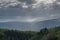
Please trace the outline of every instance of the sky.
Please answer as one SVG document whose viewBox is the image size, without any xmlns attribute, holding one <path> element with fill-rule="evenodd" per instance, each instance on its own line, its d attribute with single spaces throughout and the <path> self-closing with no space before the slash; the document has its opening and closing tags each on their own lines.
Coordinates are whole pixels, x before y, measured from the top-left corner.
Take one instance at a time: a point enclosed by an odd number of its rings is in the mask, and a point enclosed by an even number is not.
<svg viewBox="0 0 60 40">
<path fill-rule="evenodd" d="M 9 22 L 13 21 L 16 22 L 14 21 L 21 22 L 37 22 L 47 20 L 53 19 L 60 18 L 60 0 L 0 0 L 0 22 Z"/>
</svg>

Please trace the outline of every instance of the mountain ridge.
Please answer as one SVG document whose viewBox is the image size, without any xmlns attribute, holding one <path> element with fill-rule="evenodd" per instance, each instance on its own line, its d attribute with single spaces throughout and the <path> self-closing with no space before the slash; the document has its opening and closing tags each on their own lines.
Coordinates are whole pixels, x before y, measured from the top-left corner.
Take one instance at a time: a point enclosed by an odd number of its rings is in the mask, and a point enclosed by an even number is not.
<svg viewBox="0 0 60 40">
<path fill-rule="evenodd" d="M 56 26 L 60 26 L 60 20 L 59 22 L 60 18 L 57 19 L 47 20 L 34 23 L 32 22 L 33 23 L 25 22 L 8 22 L 0 23 L 0 28 L 3 28 L 14 29 L 26 31 L 28 30 L 29 31 L 38 31 L 43 28 L 48 27 L 46 28 L 51 28 Z"/>
</svg>

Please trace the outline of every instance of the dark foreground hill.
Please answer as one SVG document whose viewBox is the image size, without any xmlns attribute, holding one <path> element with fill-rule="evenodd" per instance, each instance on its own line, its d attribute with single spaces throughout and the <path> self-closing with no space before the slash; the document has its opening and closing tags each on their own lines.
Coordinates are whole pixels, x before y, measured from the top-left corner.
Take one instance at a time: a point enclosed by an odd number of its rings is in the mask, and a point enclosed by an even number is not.
<svg viewBox="0 0 60 40">
<path fill-rule="evenodd" d="M 44 28 L 39 31 L 40 32 L 28 31 L 24 31 L 12 30 L 4 29 L 0 29 L 0 40 L 60 40 L 60 25 L 59 27 L 51 28 L 50 29 Z"/>
</svg>

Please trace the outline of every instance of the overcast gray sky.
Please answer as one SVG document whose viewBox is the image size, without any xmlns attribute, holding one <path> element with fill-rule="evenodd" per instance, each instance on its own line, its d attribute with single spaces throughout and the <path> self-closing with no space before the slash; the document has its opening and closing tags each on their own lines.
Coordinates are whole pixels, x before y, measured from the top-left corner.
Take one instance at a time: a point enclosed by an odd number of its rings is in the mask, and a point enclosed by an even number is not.
<svg viewBox="0 0 60 40">
<path fill-rule="evenodd" d="M 12 21 L 25 22 L 35 22 L 47 20 L 51 19 L 60 18 L 60 0 L 0 0 L 0 22 L 8 22 Z"/>
</svg>

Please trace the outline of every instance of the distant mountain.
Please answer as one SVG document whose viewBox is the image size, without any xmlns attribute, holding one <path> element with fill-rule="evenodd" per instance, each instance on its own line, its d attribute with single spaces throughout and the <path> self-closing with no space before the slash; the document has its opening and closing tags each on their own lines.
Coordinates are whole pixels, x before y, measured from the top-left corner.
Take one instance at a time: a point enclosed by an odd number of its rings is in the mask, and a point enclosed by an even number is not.
<svg viewBox="0 0 60 40">
<path fill-rule="evenodd" d="M 27 31 L 25 30 L 30 31 L 37 31 L 38 27 L 36 27 L 34 23 L 24 22 L 2 22 L 4 23 L 0 23 L 0 28 L 5 28 L 12 29 L 16 30 L 14 29 L 18 30 Z"/>
<path fill-rule="evenodd" d="M 57 19 L 47 20 L 39 22 L 36 23 L 38 27 L 43 27 L 41 28 L 45 27 L 50 28 L 58 26 L 60 26 L 60 18 Z"/>
<path fill-rule="evenodd" d="M 34 23 L 24 22 L 5 22 L 1 23 L 0 21 L 0 28 L 4 28 L 13 29 L 25 31 L 27 30 L 28 31 L 38 31 L 42 28 L 46 27 L 49 28 L 53 27 L 58 26 L 60 25 L 60 17 L 59 19 L 55 19 L 42 21 Z"/>
</svg>

